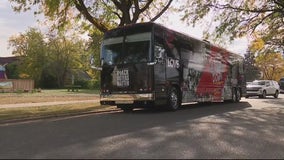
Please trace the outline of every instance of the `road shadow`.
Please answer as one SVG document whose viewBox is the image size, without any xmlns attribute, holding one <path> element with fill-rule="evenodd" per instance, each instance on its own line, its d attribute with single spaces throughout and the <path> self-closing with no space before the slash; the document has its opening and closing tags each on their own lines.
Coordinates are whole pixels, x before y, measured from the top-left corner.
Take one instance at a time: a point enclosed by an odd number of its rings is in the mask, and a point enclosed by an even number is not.
<svg viewBox="0 0 284 160">
<path fill-rule="evenodd" d="M 224 102 L 222 103 L 194 103 L 182 105 L 177 111 L 170 111 L 168 110 L 164 107 L 156 107 L 142 108 L 134 109 L 133 112 L 127 112 L 123 114 L 153 114 L 172 113 L 178 112 L 189 111 L 197 111 L 203 113 L 204 111 L 204 116 L 209 116 L 207 115 L 225 112 L 228 112 L 236 110 L 244 109 L 249 107 L 253 107 L 247 102 L 243 102 L 235 103 L 228 102 Z"/>
<path fill-rule="evenodd" d="M 62 119 L 51 119 L 21 124 L 16 124 L 5 126 L 0 126 L 0 135 L 1 139 L 0 144 L 0 158 L 9 158 L 34 159 L 45 158 L 49 159 L 54 158 L 65 158 L 80 159 L 84 158 L 113 159 L 201 159 L 221 158 L 238 159 L 266 159 L 283 158 L 284 154 L 283 150 L 284 146 L 284 109 L 274 108 L 267 110 L 253 109 L 248 102 L 241 102 L 239 103 L 225 103 L 195 104 L 187 105 L 175 112 L 168 112 L 161 110 L 136 110 L 132 113 L 126 113 L 120 112 L 105 114 L 97 114 L 78 117 L 73 117 Z"/>
</svg>

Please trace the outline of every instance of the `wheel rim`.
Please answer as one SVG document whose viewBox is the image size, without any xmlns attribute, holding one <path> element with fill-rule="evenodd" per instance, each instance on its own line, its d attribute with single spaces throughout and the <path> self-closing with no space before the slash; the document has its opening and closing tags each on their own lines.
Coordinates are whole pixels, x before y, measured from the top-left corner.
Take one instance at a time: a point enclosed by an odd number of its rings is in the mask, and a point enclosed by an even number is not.
<svg viewBox="0 0 284 160">
<path fill-rule="evenodd" d="M 277 90 L 274 97 L 277 98 L 279 94 L 279 92 Z"/>
<path fill-rule="evenodd" d="M 235 103 L 236 101 L 236 95 L 234 91 L 232 96 L 234 96 L 232 98 Z"/>
<path fill-rule="evenodd" d="M 178 107 L 178 97 L 175 91 L 172 91 L 170 95 L 170 104 L 173 109 L 177 109 Z"/>
<path fill-rule="evenodd" d="M 237 95 L 236 99 L 238 102 L 241 98 L 241 95 L 239 90 L 236 91 L 236 97 Z"/>
<path fill-rule="evenodd" d="M 263 91 L 263 98 L 266 98 L 266 91 Z"/>
</svg>

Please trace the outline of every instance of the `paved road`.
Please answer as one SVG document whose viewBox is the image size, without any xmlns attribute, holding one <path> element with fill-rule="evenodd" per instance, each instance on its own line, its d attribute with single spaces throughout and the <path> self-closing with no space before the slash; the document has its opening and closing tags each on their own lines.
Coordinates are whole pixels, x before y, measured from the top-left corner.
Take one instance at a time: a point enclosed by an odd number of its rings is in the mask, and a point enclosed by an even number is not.
<svg viewBox="0 0 284 160">
<path fill-rule="evenodd" d="M 244 99 L 239 103 L 228 103 L 205 105 L 188 105 L 176 112 L 171 112 L 144 110 L 137 110 L 132 113 L 125 113 L 119 112 L 104 114 L 96 114 L 65 118 L 48 119 L 23 123 L 0 125 L 0 158 L 107 158 L 160 158 L 235 158 L 284 158 L 284 95 L 282 94 L 279 99 L 275 99 L 271 98 L 263 99 L 254 98 Z"/>
</svg>

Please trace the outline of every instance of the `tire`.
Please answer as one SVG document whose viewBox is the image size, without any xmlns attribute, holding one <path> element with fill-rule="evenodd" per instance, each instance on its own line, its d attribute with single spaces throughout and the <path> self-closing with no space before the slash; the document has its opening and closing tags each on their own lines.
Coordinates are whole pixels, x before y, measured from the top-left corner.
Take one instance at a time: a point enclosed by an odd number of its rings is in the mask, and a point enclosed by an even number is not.
<svg viewBox="0 0 284 160">
<path fill-rule="evenodd" d="M 279 91 L 277 89 L 274 95 L 274 98 L 278 98 L 279 94 Z"/>
<path fill-rule="evenodd" d="M 235 103 L 240 101 L 241 97 L 240 90 L 235 88 L 233 88 L 233 89 L 232 93 L 233 91 L 232 96 L 232 102 L 234 102 Z"/>
<path fill-rule="evenodd" d="M 237 97 L 237 102 L 240 102 L 241 98 L 241 93 L 239 89 L 238 88 L 236 93 Z"/>
<path fill-rule="evenodd" d="M 174 87 L 172 87 L 171 89 L 170 87 L 168 94 L 168 98 L 167 109 L 171 111 L 175 111 L 178 110 L 181 104 L 181 98 L 180 98 L 178 90 Z"/>
<path fill-rule="evenodd" d="M 124 111 L 122 112 L 129 113 L 133 111 L 133 106 L 131 105 L 117 105 L 117 108 L 121 108 L 120 109 Z"/>
<path fill-rule="evenodd" d="M 258 97 L 260 98 L 264 98 L 265 100 L 266 96 L 266 91 L 265 90 L 261 93 L 263 94 Z"/>
</svg>

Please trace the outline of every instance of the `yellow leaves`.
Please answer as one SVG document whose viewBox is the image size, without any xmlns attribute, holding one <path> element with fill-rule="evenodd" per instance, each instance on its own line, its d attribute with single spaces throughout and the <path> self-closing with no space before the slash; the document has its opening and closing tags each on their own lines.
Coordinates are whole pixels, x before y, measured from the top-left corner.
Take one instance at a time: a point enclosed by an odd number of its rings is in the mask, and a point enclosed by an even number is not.
<svg viewBox="0 0 284 160">
<path fill-rule="evenodd" d="M 24 73 L 20 73 L 22 74 L 19 74 L 19 77 L 22 79 L 30 78 L 30 75 Z"/>
<path fill-rule="evenodd" d="M 255 40 L 251 43 L 250 48 L 250 50 L 255 53 L 255 52 L 259 51 L 263 49 L 265 45 L 265 42 L 261 39 L 259 38 Z"/>
<path fill-rule="evenodd" d="M 283 60 L 281 53 L 268 53 L 264 54 L 261 54 L 256 57 L 256 61 L 257 63 L 261 63 L 269 65 L 272 64 L 270 65 L 275 65 L 279 63 L 283 63 L 284 62 L 284 58 Z"/>
<path fill-rule="evenodd" d="M 255 64 L 260 70 L 263 74 L 263 79 L 266 79 L 277 80 L 282 76 L 284 75 L 284 60 L 281 53 L 277 53 L 269 52 L 270 53 L 261 54 L 257 56 L 255 60 L 256 60 Z"/>
<path fill-rule="evenodd" d="M 254 9 L 256 5 L 255 2 L 255 0 L 247 0 L 244 2 L 245 6 L 244 4 L 245 9 L 250 10 Z"/>
</svg>

